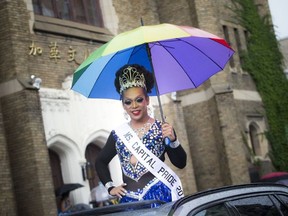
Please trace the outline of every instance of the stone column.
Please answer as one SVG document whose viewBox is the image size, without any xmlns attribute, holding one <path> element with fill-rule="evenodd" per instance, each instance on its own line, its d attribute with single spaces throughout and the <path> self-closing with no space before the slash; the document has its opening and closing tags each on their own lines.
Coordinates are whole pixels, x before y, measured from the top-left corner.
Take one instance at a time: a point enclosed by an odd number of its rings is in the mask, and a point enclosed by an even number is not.
<svg viewBox="0 0 288 216">
<path fill-rule="evenodd" d="M 0 56 L 0 100 L 1 112 L 3 119 L 3 125 L 7 146 L 9 162 L 11 169 L 11 178 L 14 191 L 9 193 L 14 193 L 15 203 L 16 209 L 11 203 L 10 206 L 20 215 L 27 215 L 31 216 L 35 215 L 56 215 L 57 211 L 55 202 L 55 198 L 47 147 L 45 139 L 41 109 L 39 97 L 37 89 L 31 86 L 28 62 L 29 45 L 32 39 L 29 29 L 29 20 L 26 1 L 12 0 L 4 0 L 0 2 L 0 27 L 0 43 L 1 47 Z"/>
<path fill-rule="evenodd" d="M 14 194 L 12 178 L 11 174 L 9 156 L 7 148 L 7 144 L 4 130 L 2 114 L 1 109 L 1 104 L 0 107 L 0 171 L 1 169 L 0 176 L 0 215 L 7 215 L 16 216 L 16 212 L 15 198 Z"/>
<path fill-rule="evenodd" d="M 250 183 L 248 168 L 248 162 L 245 156 L 244 141 L 241 133 L 241 129 L 237 120 L 237 112 L 233 96 L 233 91 L 229 90 L 222 89 L 222 91 L 218 89 L 216 93 L 215 98 L 217 105 L 221 131 L 223 142 L 222 150 L 222 155 L 225 155 L 226 159 L 221 161 L 220 160 L 221 167 L 225 167 L 225 169 L 221 169 L 222 173 L 223 181 L 232 184 Z"/>
<path fill-rule="evenodd" d="M 55 197 L 54 192 L 50 164 L 48 154 L 47 145 L 45 139 L 39 96 L 37 90 L 24 89 L 24 90 L 2 97 L 1 102 L 3 116 L 3 120 L 6 134 L 12 176 L 18 213 L 18 215 L 27 215 L 31 216 L 35 215 L 55 215 L 56 213 Z"/>
</svg>

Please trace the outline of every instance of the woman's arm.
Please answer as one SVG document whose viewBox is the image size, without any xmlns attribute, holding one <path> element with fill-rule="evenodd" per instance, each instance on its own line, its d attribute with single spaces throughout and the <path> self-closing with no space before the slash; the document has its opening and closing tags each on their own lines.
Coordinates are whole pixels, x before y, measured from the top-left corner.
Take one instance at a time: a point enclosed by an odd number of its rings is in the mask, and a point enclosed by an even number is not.
<svg viewBox="0 0 288 216">
<path fill-rule="evenodd" d="M 110 162 L 117 153 L 115 146 L 115 141 L 111 132 L 106 143 L 104 147 L 101 151 L 96 161 L 95 167 L 101 182 L 104 184 L 107 189 L 109 194 L 111 195 L 120 197 L 120 198 L 126 194 L 126 190 L 125 189 L 126 183 L 122 183 L 121 185 L 116 186 L 113 184 L 111 176 L 108 167 L 109 162 Z"/>
<path fill-rule="evenodd" d="M 187 160 L 187 156 L 185 151 L 181 145 L 179 145 L 175 148 L 174 148 L 166 146 L 166 151 L 169 158 L 172 164 L 178 168 L 183 169 L 186 165 Z"/>
<path fill-rule="evenodd" d="M 171 145 L 170 146 L 166 146 L 166 151 L 170 160 L 174 166 L 181 169 L 185 167 L 186 166 L 187 156 L 185 151 L 178 141 L 176 133 L 173 127 L 173 126 L 166 122 L 162 124 L 162 134 L 163 138 L 167 137 L 173 142 L 169 144 Z"/>
<path fill-rule="evenodd" d="M 96 159 L 95 166 L 97 172 L 100 180 L 103 184 L 104 185 L 108 182 L 112 181 L 112 180 L 108 166 L 109 163 L 117 153 L 116 150 L 115 145 L 115 141 L 111 132 L 110 134 L 105 145 Z"/>
</svg>

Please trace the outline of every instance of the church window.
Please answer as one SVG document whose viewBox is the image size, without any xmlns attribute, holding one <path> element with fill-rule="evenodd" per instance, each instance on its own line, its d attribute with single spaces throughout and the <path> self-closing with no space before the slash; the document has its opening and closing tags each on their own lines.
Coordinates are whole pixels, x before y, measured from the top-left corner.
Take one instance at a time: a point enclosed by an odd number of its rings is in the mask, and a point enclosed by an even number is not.
<svg viewBox="0 0 288 216">
<path fill-rule="evenodd" d="M 224 36 L 225 40 L 227 41 L 230 46 L 231 46 L 231 44 L 229 36 L 229 30 L 227 26 L 225 25 L 223 25 L 222 28 L 223 28 Z M 230 67 L 234 68 L 235 67 L 234 56 L 232 56 L 229 62 Z"/>
<path fill-rule="evenodd" d="M 236 43 L 238 53 L 240 53 L 242 50 L 240 38 L 239 32 L 237 28 L 234 28 L 234 32 Z M 241 57 L 241 55 L 239 55 L 240 59 L 240 63 L 242 66 L 242 61 L 243 61 Z"/>
<path fill-rule="evenodd" d="M 263 155 L 261 153 L 261 149 L 258 133 L 257 127 L 253 124 L 253 123 L 249 125 L 249 134 L 251 142 L 253 153 L 255 156 L 259 156 Z"/>
</svg>

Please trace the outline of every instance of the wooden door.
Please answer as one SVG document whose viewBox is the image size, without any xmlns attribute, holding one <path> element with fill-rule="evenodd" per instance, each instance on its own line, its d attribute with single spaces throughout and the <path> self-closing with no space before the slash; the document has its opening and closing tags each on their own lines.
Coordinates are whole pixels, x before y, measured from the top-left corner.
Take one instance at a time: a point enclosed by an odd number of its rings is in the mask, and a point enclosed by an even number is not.
<svg viewBox="0 0 288 216">
<path fill-rule="evenodd" d="M 91 169 L 93 173 L 93 178 L 91 179 L 89 179 L 89 183 L 90 187 L 91 190 L 97 186 L 98 186 L 99 180 L 99 178 L 95 169 L 95 165 L 96 159 L 98 155 L 101 150 L 100 147 L 96 146 L 96 145 L 92 143 L 88 145 L 85 152 L 85 157 L 88 163 L 89 161 L 91 168 Z"/>
<path fill-rule="evenodd" d="M 64 184 L 63 180 L 61 167 L 61 163 L 60 159 L 58 155 L 55 151 L 49 149 L 50 166 L 51 166 L 52 175 L 54 187 L 55 190 Z"/>
</svg>

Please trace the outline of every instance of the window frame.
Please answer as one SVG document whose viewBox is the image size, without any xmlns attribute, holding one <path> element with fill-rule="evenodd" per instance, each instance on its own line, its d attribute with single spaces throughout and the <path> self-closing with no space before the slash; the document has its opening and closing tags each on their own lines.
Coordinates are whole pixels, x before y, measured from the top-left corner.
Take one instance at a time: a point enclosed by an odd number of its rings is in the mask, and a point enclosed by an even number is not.
<svg viewBox="0 0 288 216">
<path fill-rule="evenodd" d="M 57 19 L 55 18 L 42 16 L 40 15 L 35 15 L 34 17 L 33 30 L 35 34 L 41 33 L 39 34 L 45 33 L 54 34 L 71 37 L 72 38 L 77 38 L 87 40 L 89 41 L 104 42 L 104 43 L 110 41 L 113 37 L 113 35 L 108 29 L 104 28 L 96 27 L 70 21 Z"/>
<path fill-rule="evenodd" d="M 73 0 L 69 1 L 69 4 L 67 4 L 68 16 L 70 17 L 67 19 L 61 16 L 60 12 L 61 12 L 57 6 L 57 0 L 51 0 L 51 7 L 53 8 L 49 8 L 53 11 L 54 16 L 45 16 L 43 12 L 43 7 L 45 0 L 32 0 L 33 10 L 34 10 L 34 4 L 36 4 L 39 9 L 39 12 L 34 11 L 35 16 L 36 15 L 47 17 L 55 18 L 56 19 L 65 20 L 82 24 L 84 24 L 98 27 L 103 28 L 104 26 L 102 11 L 100 5 L 100 0 L 86 1 L 88 0 L 76 0 L 77 4 L 81 4 L 83 7 L 83 13 L 84 11 L 83 17 L 85 18 L 85 22 L 83 22 L 79 19 L 77 19 L 76 12 L 77 8 L 75 5 L 75 1 Z M 94 14 L 96 15 L 92 22 L 90 22 L 91 18 L 89 14 L 89 9 L 88 11 L 88 7 L 95 8 Z M 92 7 L 92 4 L 96 4 L 95 5 L 95 7 Z M 91 5 L 86 5 L 90 3 L 91 3 Z M 99 25 L 94 25 L 97 23 Z"/>
<path fill-rule="evenodd" d="M 42 35 L 50 34 L 53 35 L 57 35 L 67 37 L 71 39 L 78 39 L 88 41 L 91 43 L 105 43 L 111 40 L 115 36 L 111 31 L 104 27 L 99 27 L 91 25 L 84 24 L 68 20 L 56 18 L 49 16 L 38 15 L 34 12 L 41 10 L 39 8 L 32 6 L 31 13 L 34 13 L 34 16 L 32 18 L 31 32 L 35 34 Z M 41 0 L 34 0 L 39 2 Z M 52 6 L 50 5 L 48 8 Z"/>
<path fill-rule="evenodd" d="M 266 193 L 268 194 L 258 194 L 254 196 L 248 196 L 228 201 L 229 204 L 234 207 L 235 211 L 237 212 L 236 215 L 239 216 L 241 215 L 238 209 L 235 205 L 230 202 L 232 202 L 243 199 L 247 199 L 256 198 L 257 200 L 257 197 L 266 197 L 269 201 L 270 199 L 270 201 L 274 207 L 278 211 L 279 215 L 280 216 L 282 215 L 281 208 L 280 210 L 273 199 L 274 197 L 275 199 L 276 194 L 272 194 Z"/>
</svg>

